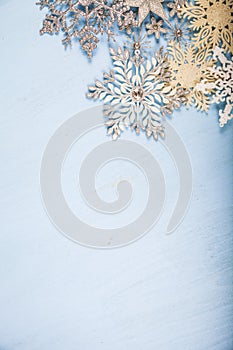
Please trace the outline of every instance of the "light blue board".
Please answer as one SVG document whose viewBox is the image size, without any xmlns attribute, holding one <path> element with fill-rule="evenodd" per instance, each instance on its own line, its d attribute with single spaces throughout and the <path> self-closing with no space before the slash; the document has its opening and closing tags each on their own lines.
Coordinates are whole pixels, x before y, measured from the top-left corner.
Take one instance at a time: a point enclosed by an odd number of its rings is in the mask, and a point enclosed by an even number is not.
<svg viewBox="0 0 233 350">
<path fill-rule="evenodd" d="M 167 183 L 167 198 L 164 212 L 159 222 L 146 236 L 134 243 L 123 248 L 105 251 L 86 248 L 72 242 L 59 233 L 51 223 L 43 207 L 40 193 L 39 174 L 42 155 L 49 139 L 61 123 L 80 111 L 94 105 L 85 98 L 86 86 L 102 76 L 102 72 L 111 67 L 107 46 L 103 44 L 98 50 L 91 64 L 76 44 L 73 50 L 64 51 L 59 38 L 41 37 L 37 34 L 44 16 L 32 1 L 1 0 L 0 7 L 1 20 L 0 25 L 1 59 L 0 72 L 0 117 L 1 177 L 0 188 L 1 210 L 0 251 L 0 350 L 164 350 L 233 350 L 232 249 L 232 125 L 220 130 L 215 109 L 211 109 L 208 116 L 191 109 L 175 113 L 171 122 L 183 140 L 190 155 L 193 171 L 193 195 L 189 211 L 183 222 L 172 235 L 165 235 L 165 229 L 176 200 L 178 181 L 175 168 L 169 156 L 159 143 L 149 142 L 142 136 L 138 138 L 130 132 L 125 132 L 123 138 L 136 141 L 148 147 L 161 164 Z M 115 198 L 114 187 L 120 176 L 127 176 L 135 186 L 135 196 L 131 206 L 118 219 L 94 213 L 84 207 L 75 180 L 77 165 L 74 158 L 64 166 L 64 187 L 71 206 L 84 221 L 92 220 L 99 227 L 121 226 L 134 219 L 143 209 L 147 187 L 142 175 L 133 166 L 115 162 L 99 174 L 96 181 L 97 192 L 107 201 Z M 104 129 L 99 129 L 82 140 L 82 146 L 77 144 L 74 151 L 77 157 L 83 157 L 98 144 L 107 140 Z"/>
</svg>

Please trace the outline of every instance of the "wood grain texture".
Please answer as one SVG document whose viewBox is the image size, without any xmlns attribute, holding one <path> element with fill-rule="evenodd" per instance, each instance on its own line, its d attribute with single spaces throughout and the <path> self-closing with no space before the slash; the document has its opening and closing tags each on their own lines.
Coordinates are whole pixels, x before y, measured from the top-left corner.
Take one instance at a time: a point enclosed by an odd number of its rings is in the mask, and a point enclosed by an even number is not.
<svg viewBox="0 0 233 350">
<path fill-rule="evenodd" d="M 106 45 L 100 46 L 91 64 L 76 46 L 72 51 L 64 51 L 58 37 L 51 38 L 47 36 L 40 38 L 38 33 L 43 16 L 32 1 L 0 0 L 0 29 L 1 51 L 0 80 L 0 120 L 1 172 L 0 192 L 1 204 L 0 255 L 0 350 L 7 350 L 168 350 L 233 350 L 233 336 L 232 261 L 233 257 L 232 233 L 232 124 L 220 130 L 217 121 L 217 113 L 213 107 L 207 115 L 198 113 L 193 109 L 176 112 L 171 122 L 183 139 L 191 158 L 193 170 L 193 196 L 189 211 L 182 224 L 172 235 L 166 236 L 165 229 L 176 199 L 178 181 L 174 165 L 160 144 L 140 139 L 130 133 L 125 133 L 125 138 L 136 140 L 149 148 L 160 162 L 166 177 L 167 189 L 166 207 L 160 221 L 144 238 L 124 248 L 107 251 L 88 249 L 75 244 L 61 235 L 50 222 L 45 212 L 41 201 L 39 179 L 41 157 L 50 137 L 62 122 L 78 112 L 94 104 L 85 99 L 86 86 L 111 65 Z M 73 209 L 79 211 L 83 220 L 92 220 L 99 226 L 121 225 L 135 217 L 143 209 L 146 186 L 144 179 L 133 167 L 119 163 L 117 172 L 113 164 L 97 178 L 97 190 L 103 198 L 110 199 L 114 197 L 114 186 L 119 177 L 128 176 L 135 185 L 142 184 L 127 212 L 117 219 L 96 216 L 84 207 L 77 191 L 77 197 L 70 195 L 76 183 L 76 163 L 68 160 L 64 170 L 64 187 Z M 81 158 L 105 137 L 105 130 L 97 130 L 94 138 L 87 136 L 76 149 L 76 156 Z"/>
</svg>

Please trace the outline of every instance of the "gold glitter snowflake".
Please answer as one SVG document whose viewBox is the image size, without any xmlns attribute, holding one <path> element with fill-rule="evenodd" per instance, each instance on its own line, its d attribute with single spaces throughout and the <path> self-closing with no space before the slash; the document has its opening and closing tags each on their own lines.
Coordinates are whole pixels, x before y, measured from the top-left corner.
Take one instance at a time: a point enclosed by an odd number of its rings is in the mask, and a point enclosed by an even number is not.
<svg viewBox="0 0 233 350">
<path fill-rule="evenodd" d="M 233 53 L 233 42 L 232 38 L 233 24 L 233 4 L 232 0 L 194 0 L 194 2 L 186 3 L 181 11 L 182 15 L 190 21 L 189 24 L 190 29 L 194 31 L 194 44 L 197 48 L 206 46 L 210 48 L 214 48 L 220 44 L 227 51 Z"/>
<path fill-rule="evenodd" d="M 43 27 L 39 33 L 43 34 L 47 33 L 52 34 L 58 33 L 62 31 L 65 37 L 62 41 L 65 46 L 70 45 L 73 39 L 78 38 L 83 50 L 87 52 L 88 57 L 92 57 L 92 53 L 96 48 L 99 41 L 98 35 L 106 34 L 109 39 L 114 36 L 113 28 L 114 22 L 118 23 L 120 29 L 127 29 L 131 26 L 136 26 L 137 22 L 135 19 L 135 15 L 125 3 L 125 0 L 115 0 L 111 2 L 107 0 L 41 0 L 37 3 L 41 9 L 48 8 L 48 12 L 43 22 Z"/>
<path fill-rule="evenodd" d="M 210 83 L 204 78 L 198 86 L 199 90 L 204 92 L 208 89 L 213 89 L 214 93 L 212 103 L 223 104 L 224 108 L 219 110 L 219 121 L 220 127 L 223 127 L 229 120 L 233 119 L 233 58 L 229 59 L 223 54 L 223 49 L 216 47 L 213 52 L 213 56 L 217 61 L 214 66 L 209 68 L 210 72 L 214 75 L 215 82 Z"/>
<path fill-rule="evenodd" d="M 179 108 L 182 102 L 186 102 L 186 95 L 182 88 L 172 88 L 169 82 L 171 75 L 167 54 L 164 54 L 161 48 L 151 60 L 146 60 L 142 63 L 137 65 L 132 62 L 129 51 L 125 49 L 118 48 L 117 52 L 111 48 L 110 52 L 114 67 L 110 74 L 104 73 L 104 78 L 103 83 L 97 80 L 94 86 L 89 86 L 88 98 L 98 99 L 104 102 L 104 114 L 107 119 L 108 134 L 112 136 L 115 141 L 125 128 L 129 126 L 136 131 L 137 135 L 143 129 L 146 133 L 147 137 L 153 136 L 156 141 L 159 136 L 164 137 L 164 127 L 162 123 L 162 116 L 172 113 L 173 109 Z"/>
<path fill-rule="evenodd" d="M 187 98 L 186 106 L 188 107 L 193 103 L 197 109 L 202 110 L 207 112 L 211 101 L 211 94 L 212 90 L 208 89 L 204 92 L 197 88 L 198 84 L 204 79 L 209 82 L 213 82 L 214 78 L 209 68 L 213 66 L 213 59 L 209 58 L 210 54 L 210 50 L 204 49 L 197 50 L 192 44 L 183 48 L 179 45 L 172 45 L 168 47 L 168 51 L 170 55 L 170 65 L 172 69 L 172 82 L 171 84 L 175 87 L 181 87 L 187 91 L 189 91 Z"/>
</svg>

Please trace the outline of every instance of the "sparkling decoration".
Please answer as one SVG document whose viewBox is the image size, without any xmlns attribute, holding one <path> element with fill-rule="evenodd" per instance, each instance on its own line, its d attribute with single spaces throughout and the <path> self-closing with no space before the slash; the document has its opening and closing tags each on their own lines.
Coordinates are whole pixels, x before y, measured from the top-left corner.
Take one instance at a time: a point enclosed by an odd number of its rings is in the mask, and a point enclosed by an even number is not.
<svg viewBox="0 0 233 350">
<path fill-rule="evenodd" d="M 129 52 L 131 61 L 137 66 L 143 62 L 148 55 L 148 50 L 152 48 L 151 47 L 150 45 L 151 41 L 147 40 L 147 35 L 142 35 L 142 34 L 141 30 L 138 34 L 134 32 L 132 34 L 132 39 L 130 35 L 129 37 L 128 35 L 127 40 L 124 46 Z"/>
<path fill-rule="evenodd" d="M 210 69 L 213 66 L 214 62 L 210 57 L 211 50 L 203 49 L 198 50 L 191 44 L 183 48 L 178 45 L 172 45 L 168 47 L 168 50 L 170 58 L 170 63 L 172 70 L 172 80 L 171 84 L 175 87 L 182 87 L 185 91 L 189 91 L 189 95 L 187 97 L 186 105 L 188 108 L 191 104 L 195 105 L 198 110 L 202 110 L 207 112 L 211 101 L 211 93 L 213 92 L 211 88 L 210 89 L 200 90 L 199 85 L 198 85 L 204 78 L 206 82 L 210 83 L 214 82 L 214 77 Z"/>
<path fill-rule="evenodd" d="M 71 45 L 73 41 L 78 40 L 84 51 L 90 59 L 103 34 L 108 40 L 116 41 L 116 36 L 123 32 L 127 35 L 123 41 L 123 47 L 109 49 L 113 64 L 113 69 L 108 73 L 104 73 L 103 82 L 96 81 L 95 85 L 89 87 L 88 98 L 103 101 L 107 127 L 114 140 L 118 138 L 125 127 L 130 127 L 135 130 L 138 135 L 143 129 L 148 137 L 152 136 L 157 140 L 159 136 L 164 137 L 164 130 L 163 117 L 184 104 L 187 108 L 192 105 L 199 110 L 208 112 L 211 103 L 219 104 L 219 123 L 222 128 L 229 120 L 233 119 L 233 62 L 232 58 L 233 50 L 233 0 L 81 0 L 37 0 L 41 9 L 48 9 L 40 33 L 56 34 L 61 31 L 65 35 L 62 41 L 65 46 Z M 166 50 L 160 48 L 154 56 L 151 49 L 156 45 L 161 46 L 160 40 L 166 41 Z"/>
<path fill-rule="evenodd" d="M 104 73 L 104 78 L 103 83 L 97 80 L 94 86 L 89 86 L 89 92 L 86 97 L 93 99 L 98 99 L 104 102 L 104 114 L 107 119 L 108 134 L 115 140 L 119 137 L 124 128 L 130 126 L 139 134 L 141 129 L 146 132 L 147 137 L 153 136 L 156 141 L 159 136 L 164 137 L 164 127 L 162 123 L 162 117 L 168 114 L 172 114 L 173 110 L 179 108 L 183 102 L 187 100 L 186 94 L 181 87 L 174 88 L 170 85 L 171 75 L 167 54 L 164 54 L 162 48 L 157 52 L 151 60 L 146 60 L 138 65 L 131 61 L 130 52 L 126 49 L 122 50 L 120 46 L 116 52 L 112 47 L 110 52 L 114 67 L 110 74 Z"/>
<path fill-rule="evenodd" d="M 163 19 L 166 20 L 168 19 L 165 11 L 162 5 L 163 0 L 126 0 L 126 4 L 131 7 L 135 7 L 138 8 L 138 21 L 139 27 L 148 15 L 151 12 L 157 15 Z"/>
<path fill-rule="evenodd" d="M 180 19 L 181 15 L 181 10 L 185 2 L 184 0 L 174 0 L 173 2 L 169 2 L 167 5 L 167 7 L 171 9 L 169 13 L 170 17 L 174 17 L 176 14 Z"/>
<path fill-rule="evenodd" d="M 191 40 L 190 32 L 188 28 L 187 27 L 186 23 L 178 21 L 176 21 L 173 27 L 172 23 L 170 26 L 172 26 L 171 27 L 167 33 L 166 37 L 168 40 L 169 44 L 176 44 L 183 45 L 187 44 L 187 42 Z"/>
<path fill-rule="evenodd" d="M 146 26 L 147 31 L 148 35 L 154 34 L 156 39 L 158 40 L 160 37 L 161 32 L 163 34 L 165 34 L 167 31 L 167 29 L 163 27 L 164 20 L 155 21 L 157 20 L 153 17 L 152 16 L 151 23 L 147 23 Z"/>
<path fill-rule="evenodd" d="M 214 76 L 216 82 L 210 83 L 204 78 L 198 86 L 198 89 L 204 93 L 209 89 L 214 89 L 215 93 L 212 101 L 210 102 L 220 104 L 221 102 L 224 106 L 224 109 L 219 109 L 219 121 L 220 127 L 223 127 L 229 120 L 233 119 L 233 59 L 227 59 L 223 53 L 223 49 L 216 47 L 213 52 L 213 58 L 218 60 L 213 67 L 210 67 L 209 70 Z"/>
<path fill-rule="evenodd" d="M 214 48 L 220 44 L 223 49 L 227 52 L 233 53 L 233 42 L 232 38 L 233 26 L 233 4 L 232 0 L 194 0 L 194 2 L 186 3 L 181 11 L 183 17 L 189 19 L 189 28 L 194 31 L 194 35 L 193 40 L 194 44 L 197 48 L 202 47 Z"/>
<path fill-rule="evenodd" d="M 129 27 L 137 25 L 134 14 L 126 4 L 124 0 L 114 0 L 111 4 L 106 0 L 41 0 L 37 3 L 41 9 L 48 7 L 48 13 L 43 22 L 43 27 L 40 32 L 42 35 L 46 33 L 51 34 L 59 33 L 60 31 L 64 32 L 64 38 L 62 41 L 65 46 L 71 45 L 73 39 L 78 38 L 83 50 L 87 52 L 88 57 L 92 57 L 92 53 L 97 47 L 99 40 L 98 36 L 106 33 L 108 40 L 114 36 L 113 27 L 116 21 L 121 29 L 129 29 Z"/>
</svg>

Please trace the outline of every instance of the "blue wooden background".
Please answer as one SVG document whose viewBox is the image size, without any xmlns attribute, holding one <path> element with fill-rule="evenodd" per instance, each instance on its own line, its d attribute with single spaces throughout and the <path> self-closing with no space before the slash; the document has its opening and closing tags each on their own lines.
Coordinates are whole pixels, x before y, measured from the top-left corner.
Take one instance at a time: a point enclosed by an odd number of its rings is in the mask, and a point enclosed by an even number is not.
<svg viewBox="0 0 233 350">
<path fill-rule="evenodd" d="M 1 45 L 0 68 L 0 143 L 1 155 L 0 210 L 1 214 L 0 245 L 0 350 L 7 350 L 156 350 L 233 350 L 232 260 L 233 256 L 232 207 L 232 125 L 219 129 L 216 110 L 213 106 L 207 116 L 192 109 L 175 112 L 171 122 L 184 141 L 191 158 L 193 170 L 193 196 L 189 210 L 182 224 L 172 235 L 165 235 L 165 229 L 176 200 L 178 181 L 174 165 L 160 143 L 149 142 L 142 136 L 138 138 L 130 132 L 125 132 L 124 138 L 136 140 L 149 148 L 161 164 L 167 181 L 167 197 L 164 213 L 157 225 L 143 238 L 126 247 L 107 251 L 89 249 L 74 243 L 61 235 L 51 223 L 44 210 L 40 196 L 39 174 L 42 155 L 49 139 L 61 123 L 81 110 L 93 106 L 93 102 L 85 98 L 86 87 L 96 78 L 101 78 L 103 70 L 111 67 L 107 46 L 104 42 L 98 49 L 92 62 L 88 61 L 76 44 L 72 50 L 64 50 L 60 42 L 61 37 L 38 36 L 43 16 L 32 0 L 0 0 L 0 41 Z M 120 226 L 134 219 L 143 209 L 147 187 L 142 175 L 131 165 L 114 162 L 101 172 L 97 179 L 97 192 L 108 201 L 114 198 L 114 187 L 118 177 L 125 176 L 131 180 L 135 190 L 134 200 L 128 211 L 112 223 L 105 215 L 91 214 L 84 205 L 75 184 L 73 171 L 77 161 L 73 158 L 64 167 L 64 190 L 72 208 L 86 223 L 91 217 L 98 227 Z M 105 130 L 99 129 L 82 141 L 82 147 L 76 145 L 76 155 L 83 157 L 98 144 L 106 140 Z M 77 197 L 72 195 L 77 190 Z"/>
</svg>

